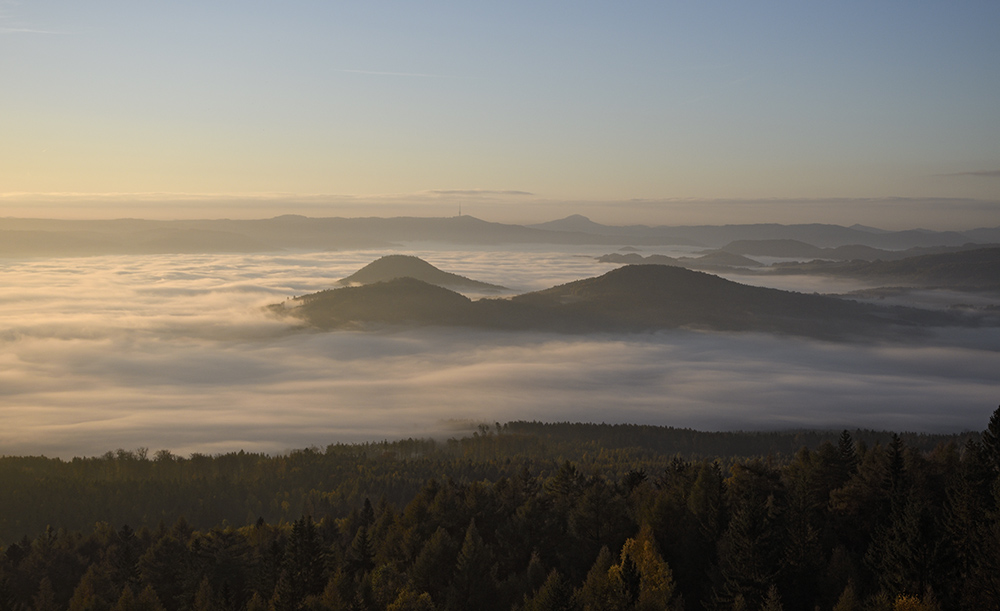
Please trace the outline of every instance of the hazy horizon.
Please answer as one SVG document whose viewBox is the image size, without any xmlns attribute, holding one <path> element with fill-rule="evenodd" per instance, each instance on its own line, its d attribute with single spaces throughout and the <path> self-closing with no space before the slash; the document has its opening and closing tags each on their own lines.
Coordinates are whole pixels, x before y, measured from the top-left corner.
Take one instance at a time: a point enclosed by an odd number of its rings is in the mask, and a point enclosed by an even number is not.
<svg viewBox="0 0 1000 611">
<path fill-rule="evenodd" d="M 0 194 L 0 217 L 72 220 L 104 220 L 125 218 L 159 220 L 262 219 L 291 214 L 317 218 L 407 217 L 442 218 L 465 215 L 492 222 L 529 225 L 580 215 L 598 223 L 611 226 L 637 225 L 660 226 L 752 224 L 834 224 L 846 226 L 858 224 L 885 230 L 927 229 L 941 231 L 1000 226 L 1000 201 L 933 198 L 825 198 L 810 200 L 723 200 L 685 199 L 637 201 L 549 201 L 527 194 L 432 193 L 362 197 L 247 195 L 229 195 L 177 194 L 176 200 L 163 200 L 165 194 Z"/>
</svg>

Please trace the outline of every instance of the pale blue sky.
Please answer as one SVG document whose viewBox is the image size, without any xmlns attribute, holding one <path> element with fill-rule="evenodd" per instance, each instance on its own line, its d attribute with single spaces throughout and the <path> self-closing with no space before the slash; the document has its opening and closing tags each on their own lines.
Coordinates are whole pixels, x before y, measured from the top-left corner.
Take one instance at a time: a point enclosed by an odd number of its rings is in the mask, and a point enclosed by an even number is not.
<svg viewBox="0 0 1000 611">
<path fill-rule="evenodd" d="M 607 201 L 691 199 L 964 198 L 1000 201 L 1000 2 L 497 2 L 186 2 L 0 0 L 0 195 L 0 207 L 49 193 L 75 193 L 95 201 L 107 194 L 147 193 L 217 195 L 317 194 L 351 198 L 422 197 L 434 190 L 526 191 L 537 201 Z"/>
</svg>

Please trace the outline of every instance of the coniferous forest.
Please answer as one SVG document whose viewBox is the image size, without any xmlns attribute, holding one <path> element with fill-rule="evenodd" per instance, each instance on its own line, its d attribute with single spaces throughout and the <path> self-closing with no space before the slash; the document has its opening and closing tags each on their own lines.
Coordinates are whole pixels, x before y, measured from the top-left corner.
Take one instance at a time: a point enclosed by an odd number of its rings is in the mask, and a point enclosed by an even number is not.
<svg viewBox="0 0 1000 611">
<path fill-rule="evenodd" d="M 382 610 L 815 609 L 1000 609 L 1000 408 L 982 433 L 938 436 L 879 432 L 709 433 L 653 426 L 516 423 L 480 427 L 472 436 L 444 441 L 414 440 L 311 448 L 277 456 L 243 453 L 181 457 L 167 451 L 125 450 L 67 461 L 40 457 L 0 457 L 0 611 L 111 610 L 220 611 L 372 609 Z"/>
</svg>

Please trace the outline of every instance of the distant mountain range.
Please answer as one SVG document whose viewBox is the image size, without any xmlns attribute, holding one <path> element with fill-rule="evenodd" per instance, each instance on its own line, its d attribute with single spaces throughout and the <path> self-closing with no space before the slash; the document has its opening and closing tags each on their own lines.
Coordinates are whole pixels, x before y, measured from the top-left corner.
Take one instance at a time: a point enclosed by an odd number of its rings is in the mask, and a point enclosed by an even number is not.
<svg viewBox="0 0 1000 611">
<path fill-rule="evenodd" d="M 684 226 L 609 226 L 597 224 L 579 215 L 572 215 L 564 219 L 528 226 L 553 231 L 574 231 L 604 235 L 611 234 L 646 238 L 667 236 L 675 240 L 674 244 L 694 243 L 717 249 L 737 240 L 797 240 L 820 247 L 829 248 L 847 245 L 859 245 L 894 250 L 923 246 L 960 246 L 970 242 L 981 243 L 1000 243 L 1000 227 L 973 229 L 961 232 L 951 231 L 933 231 L 918 229 L 899 231 L 888 231 L 857 225 L 850 227 L 828 224 L 759 224 Z"/>
<path fill-rule="evenodd" d="M 803 274 L 847 277 L 885 285 L 933 288 L 954 288 L 968 290 L 1000 291 L 1000 246 L 910 257 L 894 261 L 814 261 L 803 263 L 779 263 L 770 267 L 767 273 L 778 274 Z"/>
<path fill-rule="evenodd" d="M 269 219 L 161 221 L 131 219 L 101 220 L 0 219 L 0 256 L 80 256 L 106 254 L 257 252 L 290 249 L 324 250 L 337 249 L 383 248 L 403 242 L 434 242 L 468 245 L 529 244 L 635 246 L 687 245 L 720 248 L 740 240 L 796 240 L 822 249 L 853 245 L 893 250 L 921 247 L 958 247 L 970 243 L 1000 243 L 1000 227 L 941 232 L 921 230 L 885 231 L 867 227 L 814 224 L 785 225 L 765 224 L 712 226 L 605 226 L 578 215 L 531 226 L 487 222 L 468 216 L 444 218 L 309 218 L 293 214 Z"/>
<path fill-rule="evenodd" d="M 844 261 L 814 259 L 806 262 L 779 262 L 766 267 L 752 259 L 723 250 L 692 258 L 684 257 L 677 258 L 665 256 L 612 253 L 598 257 L 599 261 L 611 263 L 672 265 L 713 271 L 751 273 L 762 275 L 817 275 L 850 278 L 884 286 L 919 288 L 945 288 L 969 291 L 1000 291 L 1000 247 L 976 248 L 965 246 L 956 248 L 915 248 L 893 253 L 900 256 L 887 260 L 864 261 L 859 259 Z M 795 256 L 804 257 L 810 252 L 841 249 L 821 249 L 799 242 L 787 240 L 738 242 L 737 249 L 753 253 L 768 252 L 782 252 L 789 257 Z M 934 254 L 901 256 L 908 253 L 923 253 L 930 251 Z"/>
<path fill-rule="evenodd" d="M 599 261 L 609 263 L 674 265 L 691 269 L 712 270 L 730 269 L 736 267 L 761 267 L 763 264 L 753 259 L 723 250 L 716 250 L 697 257 L 672 257 L 656 254 L 644 256 L 634 253 L 625 254 L 613 253 L 598 257 Z"/>
<path fill-rule="evenodd" d="M 788 239 L 772 239 L 768 240 L 738 240 L 721 247 L 721 251 L 742 255 L 783 258 L 843 260 L 884 261 L 897 260 L 925 254 L 938 254 L 983 248 L 984 244 L 969 243 L 959 246 L 914 247 L 903 250 L 889 250 L 856 244 L 840 246 L 833 248 L 821 248 L 798 240 Z"/>
<path fill-rule="evenodd" d="M 831 339 L 871 338 L 910 334 L 926 326 L 971 325 L 974 321 L 961 315 L 905 308 L 888 308 L 841 299 L 743 285 L 704 273 L 666 265 L 638 265 L 621 267 L 604 275 L 506 299 L 482 299 L 474 301 L 452 291 L 411 278 L 398 278 L 389 281 L 310 294 L 271 307 L 275 312 L 300 318 L 308 324 L 322 329 L 367 328 L 373 325 L 435 325 L 577 333 L 598 332 L 634 332 L 676 328 L 686 328 L 727 331 L 758 331 Z"/>
<path fill-rule="evenodd" d="M 369 264 L 353 274 L 340 280 L 339 284 L 346 286 L 369 284 L 388 281 L 398 278 L 409 277 L 434 285 L 459 291 L 463 290 L 494 293 L 509 291 L 506 287 L 473 280 L 463 276 L 443 271 L 418 257 L 406 255 L 387 255 Z"/>
</svg>

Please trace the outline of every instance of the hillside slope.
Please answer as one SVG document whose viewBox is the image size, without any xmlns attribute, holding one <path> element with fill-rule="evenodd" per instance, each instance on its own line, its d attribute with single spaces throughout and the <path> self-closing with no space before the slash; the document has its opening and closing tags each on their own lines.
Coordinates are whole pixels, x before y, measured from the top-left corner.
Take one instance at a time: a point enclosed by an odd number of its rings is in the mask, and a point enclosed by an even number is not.
<svg viewBox="0 0 1000 611">
<path fill-rule="evenodd" d="M 475 290 L 483 292 L 500 292 L 508 290 L 504 287 L 470 279 L 466 277 L 444 271 L 417 257 L 408 255 L 387 255 L 367 265 L 353 274 L 340 280 L 341 285 L 369 284 L 407 277 L 414 278 L 433 285 L 461 290 Z"/>
<path fill-rule="evenodd" d="M 974 320 L 952 314 L 905 308 L 889 308 L 836 298 L 742 285 L 710 274 L 664 265 L 623 266 L 604 275 L 506 299 L 484 299 L 473 301 L 446 289 L 411 278 L 399 278 L 385 282 L 333 290 L 300 297 L 273 309 L 303 319 L 307 324 L 324 329 L 365 327 L 372 324 L 435 325 L 577 333 L 610 332 L 637 332 L 676 328 L 730 331 L 754 331 L 833 339 L 855 339 L 896 336 L 902 331 L 910 335 L 924 327 L 975 324 Z"/>
</svg>

